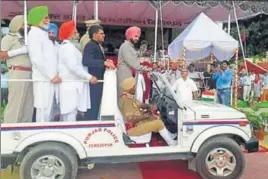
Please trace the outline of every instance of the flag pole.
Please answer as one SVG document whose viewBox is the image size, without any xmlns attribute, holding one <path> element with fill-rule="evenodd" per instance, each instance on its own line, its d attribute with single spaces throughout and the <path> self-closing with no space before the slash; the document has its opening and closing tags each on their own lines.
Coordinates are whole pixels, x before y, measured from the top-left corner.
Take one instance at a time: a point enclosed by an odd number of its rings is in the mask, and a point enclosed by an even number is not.
<svg viewBox="0 0 268 179">
<path fill-rule="evenodd" d="M 246 70 L 247 75 L 248 74 L 248 70 L 247 65 L 245 59 L 245 55 L 242 41 L 241 37 L 240 30 L 237 17 L 236 8 L 234 2 L 235 1 L 232 1 L 234 10 L 234 14 L 237 28 L 239 40 L 241 48 L 242 53 L 245 66 Z"/>
</svg>

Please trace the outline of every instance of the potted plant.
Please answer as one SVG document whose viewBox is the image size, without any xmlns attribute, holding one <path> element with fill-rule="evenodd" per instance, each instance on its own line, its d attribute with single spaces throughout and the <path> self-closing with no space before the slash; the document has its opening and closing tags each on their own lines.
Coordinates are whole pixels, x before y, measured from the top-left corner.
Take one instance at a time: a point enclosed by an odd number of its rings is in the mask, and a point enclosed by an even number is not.
<svg viewBox="0 0 268 179">
<path fill-rule="evenodd" d="M 262 123 L 260 116 L 258 116 L 252 113 L 247 113 L 246 116 L 247 114 L 247 118 L 250 122 L 253 128 L 255 136 L 260 140 L 264 140 L 265 134 L 264 129 L 264 125 Z"/>
</svg>

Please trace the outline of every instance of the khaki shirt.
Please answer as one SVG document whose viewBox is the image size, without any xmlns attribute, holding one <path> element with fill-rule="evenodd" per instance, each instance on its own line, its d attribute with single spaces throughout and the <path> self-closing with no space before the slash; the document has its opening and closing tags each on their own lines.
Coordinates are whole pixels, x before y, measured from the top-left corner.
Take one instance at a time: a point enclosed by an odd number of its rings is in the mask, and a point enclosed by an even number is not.
<svg viewBox="0 0 268 179">
<path fill-rule="evenodd" d="M 24 43 L 24 39 L 18 35 L 13 35 L 7 34 L 9 35 L 4 36 L 1 42 L 1 51 L 9 51 L 19 49 L 19 48 L 23 47 Z M 15 56 L 11 58 L 8 58 L 7 61 L 7 65 L 8 67 L 15 66 L 31 67 L 31 62 L 29 58 L 28 54 L 25 54 L 21 55 Z"/>
<path fill-rule="evenodd" d="M 135 115 L 140 115 L 141 117 L 142 113 L 140 111 L 139 107 L 142 103 L 140 101 L 136 100 L 134 95 L 127 93 L 123 93 L 120 98 L 119 105 L 119 107 L 123 115 L 125 120 L 126 120 L 126 117 L 129 117 Z M 128 123 L 127 121 L 124 122 Z"/>
<path fill-rule="evenodd" d="M 81 51 L 83 52 L 86 45 L 91 39 L 90 39 L 88 34 L 86 34 L 88 33 L 84 34 L 80 40 L 81 47 Z"/>
</svg>

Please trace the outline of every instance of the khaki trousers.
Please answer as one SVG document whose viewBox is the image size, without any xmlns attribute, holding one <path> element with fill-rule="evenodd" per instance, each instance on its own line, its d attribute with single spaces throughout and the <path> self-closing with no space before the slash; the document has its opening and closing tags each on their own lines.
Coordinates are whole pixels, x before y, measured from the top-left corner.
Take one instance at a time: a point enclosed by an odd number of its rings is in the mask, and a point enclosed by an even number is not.
<svg viewBox="0 0 268 179">
<path fill-rule="evenodd" d="M 154 132 L 158 132 L 165 128 L 163 121 L 156 117 L 150 117 L 152 118 L 142 121 L 138 122 L 135 126 L 135 127 L 128 130 L 127 133 L 130 136 L 140 136 L 149 133 Z"/>
<path fill-rule="evenodd" d="M 4 113 L 4 123 L 15 123 L 32 122 L 33 108 L 33 86 L 32 82 L 8 82 L 8 88 L 9 92 L 8 97 L 8 103 Z M 31 72 L 23 71 L 9 70 L 9 74 L 8 75 L 9 79 L 31 79 Z"/>
</svg>

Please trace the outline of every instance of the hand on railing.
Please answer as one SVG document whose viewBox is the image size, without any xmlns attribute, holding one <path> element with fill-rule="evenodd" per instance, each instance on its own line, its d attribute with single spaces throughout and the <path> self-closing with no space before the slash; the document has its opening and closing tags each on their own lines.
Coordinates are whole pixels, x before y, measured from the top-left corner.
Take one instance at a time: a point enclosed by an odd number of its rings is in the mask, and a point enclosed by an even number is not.
<svg viewBox="0 0 268 179">
<path fill-rule="evenodd" d="M 58 84 L 62 82 L 62 79 L 60 77 L 56 76 L 50 81 L 54 84 Z"/>
<path fill-rule="evenodd" d="M 96 77 L 92 76 L 92 78 L 88 81 L 92 84 L 94 84 L 98 83 L 98 79 Z"/>
<path fill-rule="evenodd" d="M 107 59 L 104 63 L 105 67 L 106 65 L 106 68 L 110 69 L 114 69 L 112 70 L 116 69 L 116 68 L 113 61 L 109 59 Z"/>
</svg>

